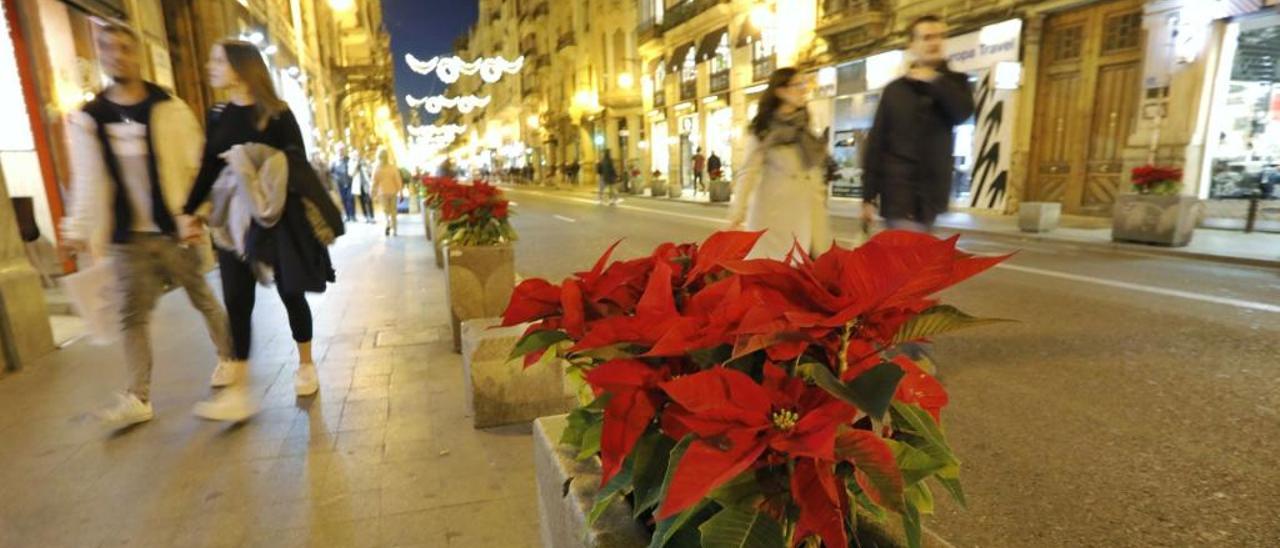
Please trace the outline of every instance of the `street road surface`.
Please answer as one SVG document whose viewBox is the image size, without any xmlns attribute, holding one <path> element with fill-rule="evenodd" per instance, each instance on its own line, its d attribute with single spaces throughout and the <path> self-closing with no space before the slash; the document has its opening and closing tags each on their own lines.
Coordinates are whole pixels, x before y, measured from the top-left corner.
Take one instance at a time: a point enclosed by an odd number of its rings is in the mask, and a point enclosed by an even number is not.
<svg viewBox="0 0 1280 548">
<path fill-rule="evenodd" d="M 944 420 L 951 442 L 963 462 L 962 479 L 970 501 L 967 510 L 955 506 L 937 488 L 939 511 L 926 524 L 957 546 L 1280 546 L 1280 273 L 1273 270 L 1185 260 L 1140 253 L 1094 250 L 1068 245 L 965 236 L 961 247 L 982 254 L 1018 253 L 1010 262 L 943 294 L 944 300 L 976 316 L 1012 318 L 1019 322 L 943 336 L 936 344 L 941 379 L 952 396 Z M 615 258 L 645 255 L 660 243 L 700 241 L 723 224 L 723 208 L 632 197 L 617 207 L 600 206 L 576 193 L 523 189 L 511 191 L 519 234 L 516 269 L 523 277 L 545 277 L 555 282 L 588 267 L 614 240 L 623 239 Z M 836 219 L 837 236 L 848 241 L 855 237 L 853 220 Z"/>
</svg>

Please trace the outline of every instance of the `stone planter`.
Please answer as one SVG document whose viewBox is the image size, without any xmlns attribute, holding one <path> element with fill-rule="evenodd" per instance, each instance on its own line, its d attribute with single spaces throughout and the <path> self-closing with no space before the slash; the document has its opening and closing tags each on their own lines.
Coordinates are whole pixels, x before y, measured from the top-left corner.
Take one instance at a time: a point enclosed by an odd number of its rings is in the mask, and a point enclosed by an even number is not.
<svg viewBox="0 0 1280 548">
<path fill-rule="evenodd" d="M 528 326 L 500 327 L 500 317 L 462 321 L 462 345 L 467 407 L 473 419 L 473 426 L 478 429 L 511 424 L 528 423 L 539 417 L 568 412 L 576 405 L 572 390 L 566 387 L 563 367 L 560 361 L 525 368 L 522 359 L 508 360 L 511 352 Z"/>
<path fill-rule="evenodd" d="M 1021 231 L 1036 233 L 1048 232 L 1057 228 L 1061 217 L 1061 204 L 1052 202 L 1022 202 L 1019 207 L 1019 227 Z"/>
<path fill-rule="evenodd" d="M 650 179 L 649 190 L 650 197 L 664 197 L 667 193 L 667 183 L 665 179 L 659 178 Z"/>
<path fill-rule="evenodd" d="M 461 351 L 461 322 L 467 320 L 496 317 L 503 313 L 509 301 L 515 285 L 514 260 L 514 247 L 510 244 L 492 246 L 444 246 L 444 258 L 447 275 L 447 301 L 450 309 L 455 353 Z"/>
<path fill-rule="evenodd" d="M 667 183 L 667 196 L 670 198 L 681 198 L 683 194 L 683 186 L 677 182 L 672 181 Z"/>
<path fill-rule="evenodd" d="M 623 501 L 616 502 L 606 510 L 593 526 L 587 527 L 587 517 L 594 503 L 601 477 L 599 458 L 577 461 L 572 451 L 558 443 L 567 424 L 566 414 L 539 418 L 534 421 L 534 459 L 542 543 L 546 547 L 590 547 L 627 548 L 648 546 L 651 534 L 630 516 L 630 505 Z M 884 524 L 875 521 L 870 515 L 859 510 L 859 528 L 857 536 L 860 546 L 872 546 L 882 548 L 898 548 L 908 546 L 899 518 L 891 518 Z M 926 527 L 922 532 L 921 545 L 925 548 L 954 548 L 950 544 Z"/>
<path fill-rule="evenodd" d="M 1146 243 L 1174 247 L 1186 246 L 1190 241 L 1197 223 L 1200 210 L 1199 200 L 1195 197 L 1179 195 L 1171 196 L 1128 194 L 1122 194 L 1117 197 L 1113 214 L 1113 241 L 1122 241 Z"/>
<path fill-rule="evenodd" d="M 580 462 L 575 459 L 572 451 L 558 444 L 567 423 L 565 415 L 538 418 L 534 422 L 534 460 L 540 522 L 542 546 L 560 548 L 643 548 L 649 545 L 649 533 L 630 516 L 629 506 L 623 502 L 615 503 L 589 528 L 587 517 L 593 505 L 601 477 L 599 461 L 594 458 Z"/>
<path fill-rule="evenodd" d="M 710 202 L 730 202 L 732 194 L 732 186 L 730 182 L 723 179 L 710 181 L 709 186 Z"/>
</svg>

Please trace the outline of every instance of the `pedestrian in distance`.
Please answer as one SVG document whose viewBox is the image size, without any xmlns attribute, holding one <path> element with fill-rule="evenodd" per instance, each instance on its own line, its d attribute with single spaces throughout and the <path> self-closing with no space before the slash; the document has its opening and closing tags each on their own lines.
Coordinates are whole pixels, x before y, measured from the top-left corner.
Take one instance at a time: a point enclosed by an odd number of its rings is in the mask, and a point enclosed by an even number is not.
<svg viewBox="0 0 1280 548">
<path fill-rule="evenodd" d="M 815 255 L 823 252 L 832 244 L 826 207 L 826 190 L 823 182 L 827 153 L 825 143 L 810 130 L 807 104 L 811 88 L 810 81 L 794 68 L 786 67 L 773 72 L 759 101 L 758 112 L 748 127 L 743 164 L 736 172 L 728 219 L 729 229 L 766 230 L 750 254 L 751 258 L 783 259 L 795 248 Z"/>
<path fill-rule="evenodd" d="M 599 181 L 598 186 L 598 200 L 601 204 L 616 205 L 618 198 L 617 190 L 618 176 L 617 171 L 612 161 L 610 150 L 604 150 L 601 158 L 597 164 L 597 172 Z"/>
<path fill-rule="evenodd" d="M 705 191 L 704 176 L 706 165 L 706 158 L 703 153 L 701 148 L 698 148 L 692 158 L 692 174 L 695 193 Z"/>
<path fill-rule="evenodd" d="M 269 265 L 274 278 L 260 281 L 273 284 L 286 309 L 299 361 L 294 377 L 297 396 L 314 395 L 319 385 L 311 347 L 313 333 L 312 314 L 304 293 L 324 291 L 325 283 L 334 280 L 327 248 L 315 241 L 315 235 L 298 230 L 298 217 L 306 214 L 293 185 L 295 164 L 289 162 L 289 191 L 279 223 L 267 228 L 251 220 L 244 253 L 220 247 L 217 251 L 224 301 L 229 314 L 235 360 L 214 371 L 210 385 L 224 388 L 214 398 L 197 406 L 196 414 L 207 419 L 243 420 L 254 414 L 256 405 L 249 396 L 246 378 L 252 338 L 252 316 L 262 263 Z M 260 50 L 249 42 L 226 40 L 213 46 L 207 66 L 211 87 L 227 93 L 231 101 L 213 106 L 206 125 L 207 134 L 203 164 L 184 211 L 192 214 L 208 200 L 216 182 L 229 175 L 244 181 L 257 177 L 254 166 L 246 164 L 245 144 L 265 145 L 288 155 L 306 155 L 301 130 L 292 112 L 276 92 Z M 340 235 L 341 219 L 335 217 L 336 229 Z"/>
<path fill-rule="evenodd" d="M 389 158 L 387 150 L 381 150 L 378 156 L 379 164 L 374 176 L 374 194 L 386 217 L 386 225 L 384 233 L 387 237 L 397 233 L 398 200 L 403 187 L 403 181 L 399 170 Z"/>
<path fill-rule="evenodd" d="M 153 360 L 149 329 L 151 315 L 168 282 L 183 287 L 193 306 L 201 313 L 220 360 L 219 370 L 234 364 L 227 316 L 203 275 L 198 247 L 204 236 L 183 206 L 199 168 L 203 138 L 197 118 L 186 103 L 141 77 L 142 47 L 137 35 L 127 27 L 111 24 L 98 29 L 95 41 L 102 67 L 113 83 L 68 118 L 71 170 L 70 215 L 62 220 L 63 245 L 69 250 L 110 257 L 118 282 L 125 359 L 131 383 L 114 404 L 97 415 L 118 429 L 153 419 L 154 412 L 149 393 Z"/>
<path fill-rule="evenodd" d="M 343 208 L 345 220 L 349 222 L 355 222 L 355 205 L 352 187 L 352 165 L 349 154 L 344 151 L 340 157 L 331 167 L 331 178 L 337 186 Z"/>
<path fill-rule="evenodd" d="M 946 62 L 944 43 L 947 32 L 947 24 L 938 16 L 926 15 L 915 20 L 908 29 L 911 65 L 906 75 L 890 83 L 883 92 L 868 139 L 863 160 L 863 222 L 868 225 L 879 212 L 888 228 L 929 233 L 938 215 L 948 209 L 954 168 L 954 143 L 953 128 L 971 117 L 974 111 L 973 92 L 965 75 L 950 70 Z"/>
<path fill-rule="evenodd" d="M 367 224 L 375 224 L 375 213 L 373 209 L 373 201 L 371 195 L 371 190 L 372 170 L 368 163 L 364 160 L 364 156 L 357 156 L 353 178 L 353 193 Z"/>
<path fill-rule="evenodd" d="M 717 155 L 715 151 L 713 151 L 707 160 L 707 173 L 712 176 L 713 176 L 721 171 L 723 166 L 722 159 Z"/>
</svg>

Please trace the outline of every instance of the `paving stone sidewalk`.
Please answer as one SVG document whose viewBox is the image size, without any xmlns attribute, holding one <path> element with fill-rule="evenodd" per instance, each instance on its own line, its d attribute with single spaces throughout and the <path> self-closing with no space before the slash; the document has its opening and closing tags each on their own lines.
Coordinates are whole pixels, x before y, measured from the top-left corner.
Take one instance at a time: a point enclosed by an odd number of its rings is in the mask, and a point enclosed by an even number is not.
<svg viewBox="0 0 1280 548">
<path fill-rule="evenodd" d="M 259 288 L 251 382 L 264 403 L 261 414 L 239 427 L 199 421 L 189 413 L 192 405 L 206 396 L 215 355 L 198 316 L 180 290 L 164 297 L 153 321 L 157 365 L 153 389 L 156 420 L 114 435 L 88 415 L 125 384 L 121 349 L 78 342 L 0 380 L 0 547 L 215 546 L 415 546 L 518 547 L 539 545 L 529 426 L 475 431 L 466 413 L 460 357 L 451 353 L 443 273 L 435 267 L 418 215 L 401 216 L 402 237 L 384 239 L 380 225 L 355 225 L 333 248 L 339 281 L 327 294 L 311 296 L 316 328 L 315 348 L 322 388 L 318 397 L 300 400 L 293 395 L 292 380 L 296 356 L 282 305 L 273 290 Z"/>
</svg>

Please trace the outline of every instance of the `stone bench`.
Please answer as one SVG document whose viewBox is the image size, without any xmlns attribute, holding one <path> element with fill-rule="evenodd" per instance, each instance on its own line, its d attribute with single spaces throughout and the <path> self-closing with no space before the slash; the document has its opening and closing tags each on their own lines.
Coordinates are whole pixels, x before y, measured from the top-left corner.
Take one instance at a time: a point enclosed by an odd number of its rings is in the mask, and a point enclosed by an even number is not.
<svg viewBox="0 0 1280 548">
<path fill-rule="evenodd" d="M 478 429 L 518 423 L 527 423 L 539 417 L 566 412 L 574 408 L 574 397 L 565 384 L 563 370 L 559 365 L 539 365 L 525 369 L 522 360 L 507 360 L 526 326 L 496 328 L 501 322 L 497 317 L 462 321 L 462 346 L 467 407 L 473 417 L 474 427 Z"/>
</svg>

